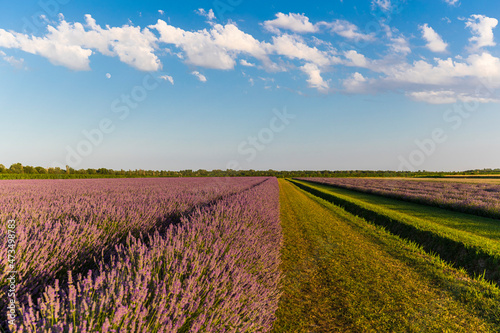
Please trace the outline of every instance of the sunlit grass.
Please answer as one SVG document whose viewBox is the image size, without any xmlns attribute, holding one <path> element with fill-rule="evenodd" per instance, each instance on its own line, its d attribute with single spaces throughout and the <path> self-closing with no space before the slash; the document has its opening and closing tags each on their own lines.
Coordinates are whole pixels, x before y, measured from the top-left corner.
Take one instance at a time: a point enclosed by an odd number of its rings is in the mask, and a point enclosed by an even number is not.
<svg viewBox="0 0 500 333">
<path fill-rule="evenodd" d="M 352 215 L 326 201 L 304 192 L 284 181 L 280 181 L 281 191 L 281 215 L 284 238 L 284 246 L 282 250 L 282 265 L 285 275 L 283 291 L 274 331 L 279 332 L 495 332 L 500 328 L 499 311 L 496 306 L 500 300 L 500 290 L 484 281 L 471 279 L 465 272 L 454 269 L 438 258 L 424 252 L 418 244 L 405 241 L 381 228 Z"/>
</svg>

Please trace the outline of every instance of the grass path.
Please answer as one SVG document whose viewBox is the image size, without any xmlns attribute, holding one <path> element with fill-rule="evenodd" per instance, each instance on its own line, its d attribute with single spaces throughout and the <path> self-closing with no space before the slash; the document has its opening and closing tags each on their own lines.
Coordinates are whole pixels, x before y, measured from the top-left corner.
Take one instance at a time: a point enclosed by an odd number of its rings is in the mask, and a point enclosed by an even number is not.
<svg viewBox="0 0 500 333">
<path fill-rule="evenodd" d="M 310 192 L 342 207 L 352 213 L 384 226 L 393 233 L 422 245 L 427 251 L 436 253 L 449 262 L 466 269 L 471 276 L 484 275 L 488 280 L 493 281 L 500 285 L 500 220 L 491 219 L 447 210 L 385 197 L 379 195 L 363 193 L 322 184 L 293 180 L 296 185 Z"/>
<path fill-rule="evenodd" d="M 500 293 L 497 289 L 483 282 L 472 280 L 464 273 L 454 270 L 438 259 L 425 253 L 421 249 L 390 234 L 386 231 L 348 213 L 338 207 L 301 190 L 288 182 L 280 180 L 281 217 L 284 236 L 284 246 L 282 252 L 282 268 L 286 274 L 283 283 L 283 292 L 273 332 L 497 332 L 500 327 L 500 317 L 495 320 Z M 469 293 L 476 295 L 464 297 Z"/>
</svg>

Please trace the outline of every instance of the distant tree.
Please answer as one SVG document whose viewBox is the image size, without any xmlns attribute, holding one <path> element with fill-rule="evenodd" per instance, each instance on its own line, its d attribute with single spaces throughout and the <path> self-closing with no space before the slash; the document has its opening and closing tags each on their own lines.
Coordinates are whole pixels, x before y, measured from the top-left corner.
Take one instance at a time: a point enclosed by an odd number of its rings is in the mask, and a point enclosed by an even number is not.
<svg viewBox="0 0 500 333">
<path fill-rule="evenodd" d="M 36 168 L 35 166 L 35 170 L 39 173 L 37 174 L 47 174 L 47 169 L 43 167 L 39 166 L 38 166 Z"/>
<path fill-rule="evenodd" d="M 57 167 L 53 168 L 52 167 L 48 169 L 48 173 L 51 174 L 63 174 L 64 172 L 61 168 Z"/>
<path fill-rule="evenodd" d="M 12 164 L 9 169 L 12 173 L 20 174 L 23 173 L 23 169 L 24 169 L 21 163 L 14 163 L 16 164 Z"/>
<path fill-rule="evenodd" d="M 105 168 L 99 168 L 97 171 L 98 174 L 111 174 L 111 171 L 113 170 L 109 170 Z"/>
<path fill-rule="evenodd" d="M 30 166 L 25 166 L 24 169 L 24 173 L 29 174 L 38 174 L 37 170 L 34 167 Z"/>
<path fill-rule="evenodd" d="M 0 164 L 0 173 L 5 173 L 7 171 L 6 167 L 2 164 Z"/>
</svg>

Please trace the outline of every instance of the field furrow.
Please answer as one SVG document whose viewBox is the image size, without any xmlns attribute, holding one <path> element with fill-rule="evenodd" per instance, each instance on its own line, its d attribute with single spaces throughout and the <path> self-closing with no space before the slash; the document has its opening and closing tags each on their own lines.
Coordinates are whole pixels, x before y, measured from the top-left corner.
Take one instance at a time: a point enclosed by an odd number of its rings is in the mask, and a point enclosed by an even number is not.
<svg viewBox="0 0 500 333">
<path fill-rule="evenodd" d="M 470 214 L 498 219 L 500 219 L 500 185 L 487 183 L 474 183 L 433 181 L 402 179 L 352 178 L 297 178 L 299 179 L 361 192 L 375 194 L 396 199 L 439 207 Z"/>
<path fill-rule="evenodd" d="M 393 233 L 420 244 L 426 251 L 437 253 L 445 260 L 453 264 L 466 269 L 472 277 L 480 275 L 498 284 L 500 283 L 500 224 L 497 220 L 480 217 L 398 200 L 351 190 L 343 189 L 328 185 L 298 181 L 294 181 L 297 185 L 322 198 L 341 206 L 351 213 L 364 217 L 372 222 L 383 226 Z"/>
</svg>

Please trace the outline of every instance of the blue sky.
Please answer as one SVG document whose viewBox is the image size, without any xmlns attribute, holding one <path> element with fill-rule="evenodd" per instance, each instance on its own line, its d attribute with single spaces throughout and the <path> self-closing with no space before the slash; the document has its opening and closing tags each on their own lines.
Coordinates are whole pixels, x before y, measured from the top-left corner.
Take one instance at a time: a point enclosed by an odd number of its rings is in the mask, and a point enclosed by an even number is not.
<svg viewBox="0 0 500 333">
<path fill-rule="evenodd" d="M 500 167 L 500 95 L 500 52 L 497 42 L 500 7 L 487 0 L 467 1 L 446 0 L 426 1 L 377 0 L 367 1 L 262 1 L 228 0 L 175 2 L 157 1 L 121 1 L 32 0 L 15 3 L 0 2 L 0 99 L 1 124 L 0 162 L 6 166 L 18 162 L 28 165 L 55 166 L 69 165 L 75 168 L 151 169 L 174 170 L 188 169 L 339 170 L 351 169 L 390 170 L 459 170 Z"/>
</svg>

